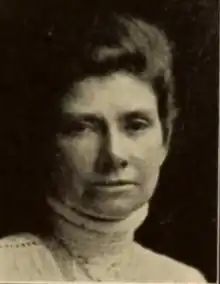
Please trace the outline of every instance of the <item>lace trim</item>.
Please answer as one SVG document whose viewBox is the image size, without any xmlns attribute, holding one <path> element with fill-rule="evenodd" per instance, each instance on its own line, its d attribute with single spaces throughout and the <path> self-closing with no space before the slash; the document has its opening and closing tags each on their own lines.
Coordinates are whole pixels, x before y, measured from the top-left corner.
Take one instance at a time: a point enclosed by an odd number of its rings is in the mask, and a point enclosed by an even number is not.
<svg viewBox="0 0 220 284">
<path fill-rule="evenodd" d="M 35 236 L 26 234 L 28 235 L 14 235 L 6 237 L 2 239 L 0 239 L 0 248 L 18 248 L 34 246 L 40 245 L 40 241 Z"/>
</svg>

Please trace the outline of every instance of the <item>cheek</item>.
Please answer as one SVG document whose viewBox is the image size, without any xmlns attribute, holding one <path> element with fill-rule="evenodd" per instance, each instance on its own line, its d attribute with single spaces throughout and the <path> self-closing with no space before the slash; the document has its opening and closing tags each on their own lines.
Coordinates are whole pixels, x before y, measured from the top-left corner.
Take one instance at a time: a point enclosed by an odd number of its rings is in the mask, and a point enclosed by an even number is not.
<svg viewBox="0 0 220 284">
<path fill-rule="evenodd" d="M 157 130 L 159 131 L 154 131 L 150 132 L 143 137 L 142 137 L 137 141 L 136 142 L 136 147 L 135 151 L 133 151 L 134 155 L 139 161 L 140 165 L 144 166 L 147 168 L 158 168 L 158 165 L 162 164 L 161 163 L 164 149 L 163 147 L 161 131 Z"/>
<path fill-rule="evenodd" d="M 66 161 L 68 161 L 68 163 L 72 168 L 76 174 L 83 177 L 86 173 L 90 174 L 93 170 L 95 161 L 98 154 L 99 145 L 97 137 L 89 136 L 91 137 L 87 137 L 79 139 L 71 138 L 73 139 L 66 139 L 59 142 L 60 148 L 65 157 Z"/>
<path fill-rule="evenodd" d="M 155 159 L 151 157 L 151 158 L 148 157 L 149 159 L 142 162 L 142 166 L 143 167 L 139 168 L 140 177 L 143 193 L 150 199 L 154 192 L 158 181 L 160 168 L 159 162 Z"/>
<path fill-rule="evenodd" d="M 98 146 L 97 140 L 93 139 L 82 139 L 64 138 L 60 138 L 57 142 L 61 159 L 59 161 L 59 165 L 58 176 L 60 177 L 58 181 L 58 189 L 60 198 L 69 206 L 72 206 L 73 202 L 81 198 L 85 190 L 86 181 L 89 175 L 93 172 L 93 168 L 94 162 L 96 158 Z"/>
<path fill-rule="evenodd" d="M 162 158 L 163 152 L 163 148 L 159 142 L 161 140 L 155 141 L 154 142 L 156 143 L 146 143 L 146 139 L 144 144 L 144 141 L 143 143 L 139 145 L 138 150 L 134 156 L 133 159 L 134 159 L 133 164 L 135 164 L 135 166 L 138 172 L 139 178 L 143 187 L 143 189 L 149 197 L 153 194 L 155 188 L 158 180 L 159 174 Z"/>
<path fill-rule="evenodd" d="M 157 178 L 160 168 L 160 164 L 158 156 L 156 152 L 154 156 L 152 152 L 150 154 L 148 153 L 144 155 L 139 158 L 136 158 L 135 163 L 139 173 L 140 180 L 144 182 L 148 182 L 148 184 L 153 177 Z"/>
</svg>

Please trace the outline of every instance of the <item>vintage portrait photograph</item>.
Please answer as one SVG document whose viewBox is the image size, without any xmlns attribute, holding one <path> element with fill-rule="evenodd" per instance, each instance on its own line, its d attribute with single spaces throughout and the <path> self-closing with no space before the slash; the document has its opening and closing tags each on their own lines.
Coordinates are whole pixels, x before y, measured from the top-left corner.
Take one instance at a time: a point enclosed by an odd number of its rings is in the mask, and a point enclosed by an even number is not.
<svg viewBox="0 0 220 284">
<path fill-rule="evenodd" d="M 218 0 L 138 0 L 132 1 L 86 0 L 0 0 L 0 146 L 0 282 L 40 283 L 67 282 L 178 283 L 218 283 L 218 276 L 218 172 L 219 59 Z"/>
</svg>

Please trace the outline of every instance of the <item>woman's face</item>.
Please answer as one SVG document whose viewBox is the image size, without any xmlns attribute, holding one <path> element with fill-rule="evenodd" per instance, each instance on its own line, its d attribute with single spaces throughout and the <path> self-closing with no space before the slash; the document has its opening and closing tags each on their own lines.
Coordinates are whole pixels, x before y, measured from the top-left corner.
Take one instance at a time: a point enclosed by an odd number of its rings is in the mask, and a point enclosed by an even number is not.
<svg viewBox="0 0 220 284">
<path fill-rule="evenodd" d="M 77 84 L 64 100 L 62 105 L 63 127 L 57 138 L 62 160 L 61 168 L 62 180 L 60 184 L 60 199 L 68 206 L 95 217 L 110 219 L 122 219 L 146 203 L 152 195 L 158 179 L 159 170 L 165 157 L 166 152 L 163 142 L 161 125 L 158 115 L 157 102 L 155 94 L 149 85 L 126 73 L 115 73 L 105 77 L 90 77 Z"/>
</svg>

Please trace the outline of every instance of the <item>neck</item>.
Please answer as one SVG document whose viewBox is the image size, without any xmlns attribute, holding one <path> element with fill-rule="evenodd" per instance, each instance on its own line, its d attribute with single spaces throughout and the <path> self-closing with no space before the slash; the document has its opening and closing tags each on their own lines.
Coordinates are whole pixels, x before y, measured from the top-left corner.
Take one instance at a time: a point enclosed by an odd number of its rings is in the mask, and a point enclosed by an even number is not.
<svg viewBox="0 0 220 284">
<path fill-rule="evenodd" d="M 123 220 L 117 221 L 104 221 L 94 220 L 67 207 L 59 201 L 50 198 L 48 201 L 54 213 L 55 227 L 55 235 L 66 247 L 72 255 L 90 260 L 98 259 L 104 255 L 107 257 L 112 257 L 122 253 L 132 246 L 134 239 L 134 234 L 136 230 L 146 218 L 148 206 L 146 205 L 131 214 L 130 216 Z"/>
</svg>

